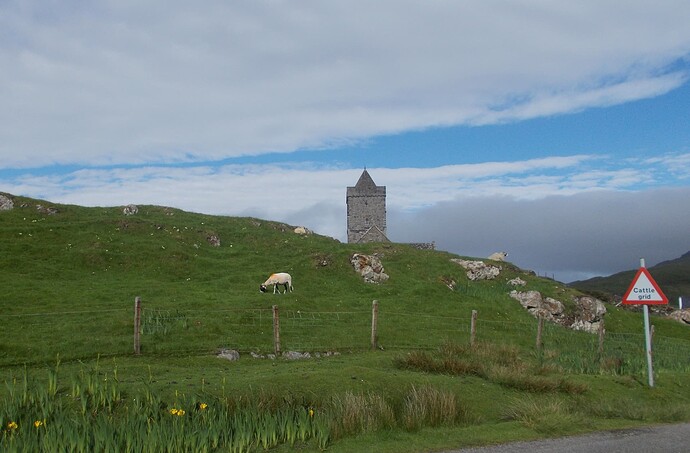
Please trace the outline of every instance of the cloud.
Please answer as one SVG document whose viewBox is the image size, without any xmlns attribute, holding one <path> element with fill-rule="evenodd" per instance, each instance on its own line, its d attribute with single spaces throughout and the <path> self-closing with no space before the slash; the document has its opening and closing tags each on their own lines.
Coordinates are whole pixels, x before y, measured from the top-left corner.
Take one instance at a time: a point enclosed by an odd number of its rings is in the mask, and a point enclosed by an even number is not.
<svg viewBox="0 0 690 453">
<path fill-rule="evenodd" d="M 234 215 L 250 212 L 257 216 L 275 219 L 294 218 L 297 212 L 325 203 L 340 205 L 344 200 L 346 187 L 356 183 L 362 170 L 307 162 L 295 162 L 286 164 L 203 166 L 166 166 L 89 168 L 48 175 L 23 173 L 4 182 L 4 191 L 61 202 L 87 205 L 162 204 L 199 212 Z M 517 199 L 533 199 L 555 194 L 568 194 L 604 188 L 626 188 L 633 182 L 661 178 L 667 162 L 660 159 L 655 168 L 647 165 L 644 172 L 634 168 L 634 161 L 630 167 L 617 167 L 617 162 L 608 160 L 601 156 L 578 155 L 531 159 L 520 161 L 439 166 L 432 168 L 369 169 L 377 183 L 388 186 L 388 207 L 410 211 L 463 197 L 483 195 L 508 195 Z M 678 155 L 672 161 L 683 159 Z"/>
<path fill-rule="evenodd" d="M 57 163 L 89 166 L 218 161 L 229 157 L 323 147 L 342 142 L 434 126 L 506 122 L 615 104 L 664 94 L 687 80 L 686 62 L 690 54 L 690 6 L 686 1 L 642 2 L 590 1 L 564 5 L 536 1 L 519 7 L 511 3 L 382 1 L 374 2 L 345 1 L 294 1 L 206 2 L 201 6 L 179 1 L 157 2 L 67 2 L 56 4 L 35 1 L 5 2 L 0 12 L 0 154 L 4 167 L 33 168 Z"/>
<path fill-rule="evenodd" d="M 580 193 L 572 195 L 554 195 L 535 200 L 519 200 L 506 196 L 477 197 L 445 202 L 413 213 L 389 212 L 389 236 L 397 241 L 435 241 L 438 248 L 469 256 L 485 257 L 496 251 L 507 251 L 509 260 L 522 267 L 566 282 L 614 273 L 623 270 L 637 268 L 640 258 L 645 258 L 649 266 L 664 260 L 678 257 L 690 250 L 690 238 L 687 233 L 690 222 L 690 212 L 686 208 L 690 193 L 690 187 L 657 189 L 640 192 L 603 191 Z"/>
<path fill-rule="evenodd" d="M 312 162 L 294 162 L 281 164 L 205 166 L 162 166 L 90 168 L 47 174 L 23 173 L 3 181 L 3 191 L 62 202 L 90 205 L 116 205 L 134 203 L 164 204 L 194 211 L 219 214 L 234 214 L 251 211 L 266 213 L 266 217 L 283 218 L 320 203 L 340 203 L 344 200 L 345 188 L 356 183 L 362 170 Z M 630 191 L 669 184 L 668 174 L 672 170 L 681 176 L 690 174 L 690 154 L 675 153 L 652 158 L 620 160 L 614 157 L 590 155 L 559 156 L 502 162 L 450 165 L 428 168 L 370 168 L 369 172 L 377 183 L 388 187 L 388 207 L 402 211 L 413 211 L 447 201 L 485 196 L 505 196 L 518 200 L 534 200 L 553 195 L 569 195 L 606 189 Z"/>
<path fill-rule="evenodd" d="M 523 120 L 543 116 L 581 111 L 587 108 L 598 107 L 604 107 L 656 96 L 673 90 L 687 81 L 688 75 L 684 72 L 674 72 L 660 76 L 638 80 L 631 80 L 619 81 L 612 85 L 558 92 L 542 92 L 522 99 L 478 115 L 471 123 L 479 125 L 490 124 L 501 122 Z"/>
</svg>

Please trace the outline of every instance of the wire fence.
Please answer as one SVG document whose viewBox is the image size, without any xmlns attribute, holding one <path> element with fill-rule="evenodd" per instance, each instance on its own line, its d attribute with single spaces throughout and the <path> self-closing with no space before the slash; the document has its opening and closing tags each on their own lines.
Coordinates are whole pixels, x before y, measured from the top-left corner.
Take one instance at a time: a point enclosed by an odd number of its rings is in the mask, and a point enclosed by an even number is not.
<svg viewBox="0 0 690 453">
<path fill-rule="evenodd" d="M 538 323 L 482 320 L 480 316 L 476 323 L 469 317 L 440 316 L 423 313 L 379 309 L 377 304 L 375 310 L 331 311 L 280 310 L 276 307 L 255 309 L 203 309 L 173 310 L 147 306 L 141 309 L 138 329 L 134 329 L 132 309 L 67 311 L 44 313 L 0 314 L 3 327 L 0 336 L 0 367 L 36 363 L 51 363 L 59 356 L 61 360 L 80 360 L 97 357 L 130 356 L 136 353 L 136 337 L 139 337 L 139 353 L 144 356 L 175 356 L 213 354 L 223 350 L 235 350 L 242 353 L 273 354 L 289 351 L 317 353 L 361 351 L 373 349 L 406 350 L 438 348 L 443 342 L 466 343 L 473 341 L 510 344 L 525 348 L 530 348 L 547 359 L 575 372 L 597 373 L 603 370 L 619 373 L 645 373 L 646 367 L 644 333 L 607 333 L 602 343 L 599 336 L 544 323 L 541 333 Z M 690 371 L 690 341 L 656 335 L 653 340 L 654 370 Z"/>
</svg>

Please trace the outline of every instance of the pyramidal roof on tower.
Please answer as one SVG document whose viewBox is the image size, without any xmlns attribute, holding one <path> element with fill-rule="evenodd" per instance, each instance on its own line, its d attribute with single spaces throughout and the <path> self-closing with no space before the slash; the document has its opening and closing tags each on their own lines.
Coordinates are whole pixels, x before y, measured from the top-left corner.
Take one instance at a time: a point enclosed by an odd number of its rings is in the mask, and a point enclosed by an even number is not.
<svg viewBox="0 0 690 453">
<path fill-rule="evenodd" d="M 371 188 L 375 189 L 377 187 L 375 183 L 365 168 L 355 186 L 358 189 L 367 189 Z"/>
</svg>

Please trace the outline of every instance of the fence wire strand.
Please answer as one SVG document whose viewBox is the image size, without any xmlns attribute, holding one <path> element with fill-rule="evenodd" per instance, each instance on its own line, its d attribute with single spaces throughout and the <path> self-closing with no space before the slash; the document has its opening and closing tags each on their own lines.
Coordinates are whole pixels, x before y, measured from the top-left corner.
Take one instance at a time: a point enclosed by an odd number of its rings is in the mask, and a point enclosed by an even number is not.
<svg viewBox="0 0 690 453">
<path fill-rule="evenodd" d="M 209 354 L 224 349 L 270 353 L 275 349 L 273 311 L 269 308 L 243 309 L 233 308 L 208 310 L 174 309 L 146 306 L 141 311 L 141 331 L 142 354 L 169 356 L 184 354 Z M 57 354 L 68 360 L 70 353 L 63 350 L 73 341 L 73 331 L 88 332 L 96 356 L 124 356 L 132 353 L 132 310 L 128 309 L 97 309 L 27 313 L 3 313 L 0 318 L 5 320 L 0 339 L 6 345 L 21 332 L 30 344 L 15 348 L 27 355 L 32 354 L 32 361 L 53 360 Z M 635 333 L 606 333 L 604 343 L 600 346 L 597 334 L 570 330 L 545 322 L 542 336 L 543 348 L 566 368 L 581 372 L 599 372 L 604 365 L 616 372 L 636 372 L 645 368 L 644 335 Z M 312 351 L 371 350 L 372 324 L 372 311 L 323 311 L 281 310 L 279 314 L 281 351 Z M 469 343 L 471 326 L 470 317 L 441 316 L 392 310 L 378 309 L 377 347 L 384 349 L 437 349 L 442 342 Z M 479 319 L 475 323 L 477 341 L 510 343 L 525 348 L 535 348 L 536 323 Z M 656 370 L 690 370 L 690 341 L 654 335 L 653 352 Z M 0 366 L 6 366 L 18 361 L 17 355 L 6 348 L 0 350 Z"/>
</svg>

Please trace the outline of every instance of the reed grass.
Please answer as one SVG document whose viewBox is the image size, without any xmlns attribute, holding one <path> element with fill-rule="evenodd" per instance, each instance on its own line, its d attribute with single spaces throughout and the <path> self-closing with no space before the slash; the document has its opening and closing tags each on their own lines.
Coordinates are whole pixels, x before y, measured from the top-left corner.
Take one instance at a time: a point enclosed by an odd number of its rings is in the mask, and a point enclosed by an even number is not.
<svg viewBox="0 0 690 453">
<path fill-rule="evenodd" d="M 545 375 L 551 368 L 543 366 L 538 359 L 516 347 L 508 345 L 499 345 L 483 342 L 474 346 L 457 344 L 446 342 L 435 351 L 415 351 L 395 358 L 395 365 L 399 368 L 442 374 L 459 375 L 474 375 L 508 388 L 537 393 L 552 392 L 561 392 L 571 394 L 580 394 L 587 390 L 587 385 L 573 383 L 561 374 Z"/>
<path fill-rule="evenodd" d="M 371 393 L 365 394 L 358 394 L 347 392 L 342 396 L 335 396 L 331 402 L 333 436 L 336 438 L 394 427 L 397 422 L 391 405 L 380 395 Z"/>
<path fill-rule="evenodd" d="M 425 427 L 449 426 L 455 424 L 463 415 L 465 411 L 462 410 L 455 394 L 429 386 L 417 387 L 413 386 L 404 399 L 404 406 L 402 416 L 402 423 L 407 430 L 413 431 Z"/>
<path fill-rule="evenodd" d="M 504 419 L 509 420 L 518 421 L 526 427 L 542 434 L 550 434 L 562 431 L 564 426 L 587 426 L 587 421 L 585 416 L 573 408 L 563 400 L 550 398 L 536 398 L 532 396 L 513 399 L 506 407 L 504 413 Z"/>
<path fill-rule="evenodd" d="M 400 428 L 413 432 L 425 427 L 449 426 L 465 419 L 465 411 L 454 393 L 429 386 L 413 386 L 397 400 L 387 400 L 382 394 L 346 392 L 320 401 L 310 401 L 302 397 L 290 397 L 265 391 L 233 397 L 198 394 L 189 396 L 176 392 L 172 400 L 164 400 L 147 385 L 141 393 L 129 396 L 121 390 L 116 368 L 105 373 L 97 363 L 91 369 L 84 369 L 66 385 L 60 378 L 58 361 L 49 372 L 45 381 L 35 381 L 26 370 L 22 378 L 6 383 L 9 397 L 0 404 L 0 451 L 138 452 L 143 451 L 196 452 L 224 451 L 243 452 L 269 450 L 280 445 L 288 445 L 292 448 L 310 444 L 323 451 L 335 440 L 359 434 Z"/>
</svg>

